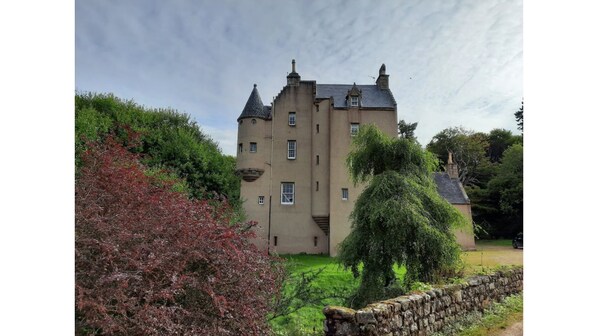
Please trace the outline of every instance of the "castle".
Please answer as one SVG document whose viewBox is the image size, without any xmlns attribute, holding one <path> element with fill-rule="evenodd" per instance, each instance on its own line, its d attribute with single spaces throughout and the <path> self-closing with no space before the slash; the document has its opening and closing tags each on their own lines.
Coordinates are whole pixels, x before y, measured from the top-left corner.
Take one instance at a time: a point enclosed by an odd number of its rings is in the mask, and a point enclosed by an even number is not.
<svg viewBox="0 0 598 336">
<path fill-rule="evenodd" d="M 287 84 L 275 98 L 270 106 L 264 106 L 255 84 L 238 121 L 237 173 L 242 177 L 241 188 L 241 197 L 248 219 L 258 222 L 257 234 L 259 238 L 256 243 L 271 252 L 282 253 L 300 253 L 337 255 L 337 246 L 349 233 L 351 224 L 349 217 L 356 199 L 365 185 L 354 185 L 349 176 L 345 161 L 350 149 L 352 137 L 358 132 L 360 125 L 373 124 L 386 134 L 393 137 L 397 137 L 397 105 L 389 86 L 389 80 L 384 63 L 380 68 L 376 84 L 368 85 L 344 84 L 318 84 L 313 80 L 302 80 L 295 68 L 295 60 L 292 60 L 292 73 L 287 74 Z"/>
</svg>

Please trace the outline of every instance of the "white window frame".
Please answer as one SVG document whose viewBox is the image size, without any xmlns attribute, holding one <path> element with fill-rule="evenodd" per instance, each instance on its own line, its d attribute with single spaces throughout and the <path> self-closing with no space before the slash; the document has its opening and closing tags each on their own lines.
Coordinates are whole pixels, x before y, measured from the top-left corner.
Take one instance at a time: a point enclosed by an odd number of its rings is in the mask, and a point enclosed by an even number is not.
<svg viewBox="0 0 598 336">
<path fill-rule="evenodd" d="M 253 152 L 253 153 L 257 152 L 257 143 L 255 142 L 250 142 L 249 151 L 249 152 Z"/>
<path fill-rule="evenodd" d="M 360 106 L 359 105 L 359 97 L 357 96 L 351 96 L 350 99 L 350 103 L 352 107 Z"/>
<path fill-rule="evenodd" d="M 359 132 L 360 124 L 358 123 L 351 123 L 350 126 L 350 132 L 351 136 L 355 136 Z M 355 132 L 354 130 L 355 128 Z"/>
<path fill-rule="evenodd" d="M 259 205 L 263 205 L 264 203 L 264 196 L 258 196 L 258 203 Z"/>
<path fill-rule="evenodd" d="M 348 188 L 342 188 L 341 191 L 341 196 L 342 200 L 348 200 L 349 196 L 349 192 Z"/>
<path fill-rule="evenodd" d="M 296 159 L 297 155 L 297 141 L 295 140 L 288 140 L 287 143 L 287 157 L 289 160 L 293 160 Z"/>
<path fill-rule="evenodd" d="M 289 126 L 295 126 L 296 124 L 296 112 L 289 112 L 288 121 Z"/>
<path fill-rule="evenodd" d="M 290 205 L 294 204 L 295 198 L 295 183 L 293 182 L 282 182 L 281 185 L 281 204 L 286 205 Z M 285 189 L 286 186 L 286 191 Z"/>
</svg>

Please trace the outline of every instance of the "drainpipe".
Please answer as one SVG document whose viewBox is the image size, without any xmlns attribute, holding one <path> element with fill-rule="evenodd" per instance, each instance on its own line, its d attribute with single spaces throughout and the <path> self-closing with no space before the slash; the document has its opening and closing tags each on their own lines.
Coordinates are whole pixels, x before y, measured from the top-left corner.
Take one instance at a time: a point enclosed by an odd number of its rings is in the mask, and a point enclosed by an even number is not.
<svg viewBox="0 0 598 336">
<path fill-rule="evenodd" d="M 273 135 L 274 126 L 273 128 L 274 122 L 274 103 L 275 97 L 272 103 L 271 115 L 272 113 L 271 126 L 271 147 L 270 160 L 269 167 L 270 165 L 269 188 L 269 197 L 268 220 L 268 254 L 270 254 L 271 234 L 271 225 L 272 203 L 272 180 L 273 168 L 272 170 L 273 151 L 274 145 L 273 147 L 274 133 Z"/>
</svg>

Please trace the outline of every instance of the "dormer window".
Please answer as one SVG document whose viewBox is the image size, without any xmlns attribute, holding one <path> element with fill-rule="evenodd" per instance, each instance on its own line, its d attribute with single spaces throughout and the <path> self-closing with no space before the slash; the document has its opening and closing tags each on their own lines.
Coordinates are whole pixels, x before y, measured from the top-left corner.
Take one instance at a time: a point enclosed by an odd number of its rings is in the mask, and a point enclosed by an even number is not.
<svg viewBox="0 0 598 336">
<path fill-rule="evenodd" d="M 361 91 L 354 82 L 352 89 L 348 90 L 346 98 L 347 100 L 347 105 L 350 107 L 359 107 L 359 102 L 361 95 Z"/>
</svg>

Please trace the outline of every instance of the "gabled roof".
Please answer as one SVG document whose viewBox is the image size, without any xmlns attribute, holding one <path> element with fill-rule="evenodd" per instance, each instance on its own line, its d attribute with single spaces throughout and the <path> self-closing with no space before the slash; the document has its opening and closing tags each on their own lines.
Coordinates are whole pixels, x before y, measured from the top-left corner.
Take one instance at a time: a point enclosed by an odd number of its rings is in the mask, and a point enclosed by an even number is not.
<svg viewBox="0 0 598 336">
<path fill-rule="evenodd" d="M 244 118 L 252 118 L 271 119 L 271 107 L 263 105 L 261 98 L 257 89 L 257 85 L 254 83 L 254 87 L 251 93 L 241 114 L 238 118 L 237 121 Z"/>
<path fill-rule="evenodd" d="M 355 85 L 361 92 L 361 107 L 370 108 L 396 108 L 396 102 L 390 90 L 386 89 L 381 89 L 376 85 Z M 334 107 L 347 107 L 346 96 L 355 84 L 316 84 L 316 98 L 324 99 L 332 97 L 334 100 Z"/>
<path fill-rule="evenodd" d="M 451 204 L 470 204 L 470 201 L 465 192 L 459 180 L 460 179 L 453 179 L 445 172 L 436 172 L 432 175 L 436 184 L 439 194 Z"/>
</svg>

